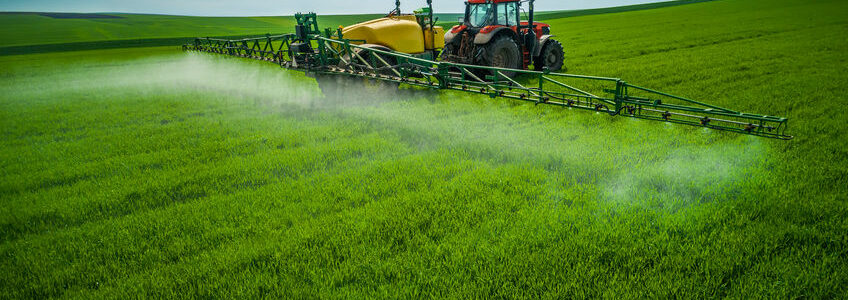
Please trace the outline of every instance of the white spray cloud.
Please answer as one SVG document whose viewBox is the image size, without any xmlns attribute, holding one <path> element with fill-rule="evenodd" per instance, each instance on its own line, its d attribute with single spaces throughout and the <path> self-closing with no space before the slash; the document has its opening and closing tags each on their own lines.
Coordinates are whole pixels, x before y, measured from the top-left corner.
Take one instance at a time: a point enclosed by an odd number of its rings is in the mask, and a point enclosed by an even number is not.
<svg viewBox="0 0 848 300">
<path fill-rule="evenodd" d="M 735 197 L 742 190 L 750 187 L 753 177 L 768 164 L 766 145 L 756 138 L 741 137 L 738 143 L 719 143 L 711 145 L 698 145 L 684 146 L 670 149 L 666 155 L 661 156 L 657 159 L 629 167 L 606 179 L 601 182 L 601 197 L 616 204 L 627 206 L 638 200 L 669 209 L 677 209 L 697 203 L 713 201 Z"/>
<path fill-rule="evenodd" d="M 271 63 L 219 56 L 190 53 L 175 54 L 127 60 L 107 61 L 91 61 L 86 59 L 59 67 L 60 72 L 49 74 L 39 74 L 31 80 L 27 77 L 21 76 L 11 83 L 16 91 L 24 91 L 20 97 L 36 96 L 40 94 L 64 94 L 74 92 L 82 94 L 113 93 L 117 90 L 146 95 L 162 95 L 171 92 L 188 92 L 193 91 L 217 93 L 242 101 L 248 99 L 267 104 L 278 104 L 310 106 L 316 95 L 321 96 L 313 79 L 303 77 L 301 73 L 286 71 Z"/>
<path fill-rule="evenodd" d="M 491 163 L 522 164 L 543 168 L 559 179 L 548 189 L 570 189 L 562 183 L 573 185 L 587 184 L 597 186 L 598 198 L 624 205 L 639 199 L 678 207 L 731 195 L 744 187 L 745 179 L 762 166 L 766 146 L 757 139 L 742 138 L 709 144 L 682 144 L 663 142 L 659 145 L 629 143 L 619 135 L 623 127 L 644 126 L 636 121 L 604 122 L 597 116 L 580 112 L 566 112 L 567 118 L 544 121 L 537 118 L 554 109 L 522 106 L 506 107 L 507 100 L 491 100 L 493 104 L 480 104 L 475 98 L 463 96 L 457 99 L 457 94 L 421 91 L 410 89 L 395 90 L 391 85 L 383 85 L 354 80 L 335 86 L 323 86 L 332 97 L 324 98 L 315 81 L 298 72 L 284 71 L 272 64 L 205 54 L 180 54 L 103 64 L 94 69 L 87 63 L 69 67 L 67 78 L 58 76 L 73 82 L 62 85 L 67 89 L 127 88 L 139 92 L 159 93 L 164 90 L 184 91 L 189 90 L 208 91 L 234 101 L 252 101 L 258 104 L 284 108 L 288 105 L 334 111 L 346 117 L 370 120 L 395 133 L 402 140 L 422 151 L 447 151 L 467 153 L 470 157 Z M 651 139 L 674 139 L 679 130 L 656 130 Z M 697 135 L 698 131 L 689 131 L 688 135 Z M 535 117 L 528 110 L 538 111 Z M 326 89 L 338 88 L 335 93 Z M 89 76 L 79 76 L 82 71 Z"/>
</svg>

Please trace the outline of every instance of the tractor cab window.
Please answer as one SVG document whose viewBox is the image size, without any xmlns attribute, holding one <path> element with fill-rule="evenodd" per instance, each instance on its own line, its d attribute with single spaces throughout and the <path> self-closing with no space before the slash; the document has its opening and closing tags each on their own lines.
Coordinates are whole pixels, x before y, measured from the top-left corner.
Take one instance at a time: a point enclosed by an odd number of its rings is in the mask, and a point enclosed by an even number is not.
<svg viewBox="0 0 848 300">
<path fill-rule="evenodd" d="M 469 4 L 466 15 L 466 22 L 468 22 L 470 26 L 476 28 L 488 26 L 491 22 L 493 14 L 491 10 L 493 5 L 488 3 L 483 4 Z"/>
<path fill-rule="evenodd" d="M 519 16 L 518 12 L 519 8 L 519 2 L 512 2 L 508 3 L 502 3 L 494 4 L 490 3 L 472 4 L 468 5 L 466 16 L 466 21 L 470 27 L 479 28 L 491 25 L 498 25 L 513 26 L 517 25 Z"/>
<path fill-rule="evenodd" d="M 518 2 L 512 2 L 510 3 L 503 3 L 497 4 L 497 25 L 516 26 L 518 21 Z"/>
</svg>

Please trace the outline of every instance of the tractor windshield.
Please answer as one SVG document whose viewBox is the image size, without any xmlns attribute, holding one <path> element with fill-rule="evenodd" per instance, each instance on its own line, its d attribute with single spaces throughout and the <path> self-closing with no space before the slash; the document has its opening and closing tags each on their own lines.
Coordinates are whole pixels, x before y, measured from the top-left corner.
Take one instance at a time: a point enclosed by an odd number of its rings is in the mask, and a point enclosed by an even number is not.
<svg viewBox="0 0 848 300">
<path fill-rule="evenodd" d="M 474 4 L 468 4 L 466 19 L 469 26 L 475 28 L 479 28 L 491 25 L 496 25 L 515 26 L 518 22 L 518 17 L 519 2 L 511 2 L 495 4 L 490 3 Z"/>
<path fill-rule="evenodd" d="M 469 4 L 467 9 L 466 16 L 466 22 L 472 27 L 478 28 L 483 27 L 488 25 L 492 22 L 493 10 L 492 12 L 493 4 L 488 3 L 483 4 Z"/>
</svg>

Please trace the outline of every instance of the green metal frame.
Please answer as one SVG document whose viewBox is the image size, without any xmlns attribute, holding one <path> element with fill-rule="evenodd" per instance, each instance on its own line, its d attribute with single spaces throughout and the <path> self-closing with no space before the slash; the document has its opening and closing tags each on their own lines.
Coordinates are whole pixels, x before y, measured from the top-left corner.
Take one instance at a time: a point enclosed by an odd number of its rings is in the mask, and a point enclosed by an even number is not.
<svg viewBox="0 0 848 300">
<path fill-rule="evenodd" d="M 376 49 L 362 45 L 364 41 L 344 39 L 340 30 L 334 32 L 327 28 L 323 33 L 318 30 L 317 16 L 313 13 L 295 15 L 299 26 L 303 26 L 302 34 L 268 35 L 261 37 L 237 40 L 198 38 L 192 43 L 183 46 L 183 50 L 215 53 L 274 62 L 285 68 L 303 71 L 310 76 L 342 76 L 373 79 L 434 89 L 453 90 L 486 95 L 492 98 L 506 98 L 562 107 L 589 110 L 614 115 L 682 124 L 763 137 L 788 140 L 793 138 L 787 132 L 788 122 L 786 118 L 740 112 L 631 84 L 621 79 L 614 78 L 508 69 L 434 61 L 412 55 Z M 292 43 L 309 44 L 308 50 L 292 49 Z M 503 75 L 511 72 L 517 74 L 517 80 Z"/>
</svg>

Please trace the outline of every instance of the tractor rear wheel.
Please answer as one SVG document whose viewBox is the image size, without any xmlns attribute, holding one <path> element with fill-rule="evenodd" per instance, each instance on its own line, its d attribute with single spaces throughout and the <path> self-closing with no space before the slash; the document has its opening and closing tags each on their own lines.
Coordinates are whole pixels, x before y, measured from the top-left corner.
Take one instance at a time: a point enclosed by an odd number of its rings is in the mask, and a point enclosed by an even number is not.
<svg viewBox="0 0 848 300">
<path fill-rule="evenodd" d="M 486 52 L 481 65 L 500 68 L 513 69 L 521 69 L 521 54 L 518 45 L 509 36 L 502 36 L 491 42 L 486 47 Z M 516 72 L 502 72 L 502 74 L 509 77 L 514 77 Z M 495 76 L 496 71 L 485 72 Z"/>
<path fill-rule="evenodd" d="M 444 60 L 450 55 L 457 55 L 456 51 L 457 51 L 452 43 L 446 43 L 440 54 L 440 57 Z"/>
<path fill-rule="evenodd" d="M 537 71 L 543 71 L 547 67 L 548 70 L 552 72 L 557 72 L 563 69 L 564 61 L 564 52 L 562 44 L 555 40 L 551 39 L 547 41 L 542 49 L 540 56 L 535 58 L 535 67 Z"/>
</svg>

